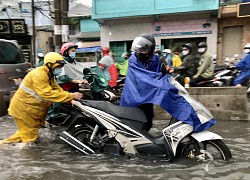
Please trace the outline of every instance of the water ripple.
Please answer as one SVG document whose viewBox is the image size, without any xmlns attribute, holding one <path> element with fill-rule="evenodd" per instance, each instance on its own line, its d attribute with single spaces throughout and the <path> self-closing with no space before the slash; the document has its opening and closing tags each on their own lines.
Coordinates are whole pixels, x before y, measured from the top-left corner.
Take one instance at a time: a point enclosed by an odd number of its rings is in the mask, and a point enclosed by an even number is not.
<svg viewBox="0 0 250 180">
<path fill-rule="evenodd" d="M 214 161 L 212 162 L 200 162 L 192 160 L 180 160 L 173 163 L 169 163 L 162 159 L 149 159 L 145 157 L 140 157 L 132 156 L 128 157 L 122 156 L 116 156 L 101 154 L 96 154 L 88 156 L 83 155 L 60 140 L 58 136 L 60 129 L 41 129 L 39 132 L 40 138 L 38 143 L 26 145 L 27 144 L 5 145 L 0 148 L 0 174 L 1 180 L 37 179 L 51 179 L 56 180 L 69 179 L 82 179 L 90 180 L 94 179 L 101 180 L 105 179 L 110 180 L 116 179 L 125 180 L 129 179 L 138 180 L 144 179 L 147 180 L 160 180 L 164 179 L 177 180 L 193 180 L 206 179 L 231 180 L 239 179 L 246 180 L 250 179 L 250 164 L 249 160 L 250 148 L 250 129 L 245 123 L 227 121 L 223 122 L 218 122 L 216 126 L 211 129 L 221 135 L 233 154 L 233 159 L 229 162 Z M 13 121 L 10 117 L 5 117 L 0 119 L 0 139 L 6 138 L 17 130 Z M 162 127 L 168 123 L 160 121 L 155 121 L 154 127 L 151 131 L 155 134 L 160 134 Z"/>
</svg>

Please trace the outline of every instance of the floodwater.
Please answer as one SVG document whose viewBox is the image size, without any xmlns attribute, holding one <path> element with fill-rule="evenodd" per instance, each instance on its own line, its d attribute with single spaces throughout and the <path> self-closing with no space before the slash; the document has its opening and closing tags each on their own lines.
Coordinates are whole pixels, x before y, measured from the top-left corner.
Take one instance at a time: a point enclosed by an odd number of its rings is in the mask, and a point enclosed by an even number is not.
<svg viewBox="0 0 250 180">
<path fill-rule="evenodd" d="M 36 144 L 25 145 L 21 144 L 15 145 L 5 145 L 0 148 L 0 180 L 36 179 L 53 180 L 68 180 L 81 179 L 86 180 L 91 179 L 114 180 L 112 179 L 126 180 L 130 179 L 137 180 L 152 180 L 150 179 L 159 180 L 167 179 L 174 180 L 192 180 L 190 179 L 199 180 L 201 179 L 250 180 L 250 121 L 218 121 L 216 125 L 210 130 L 221 135 L 231 151 L 233 158 L 230 162 L 215 161 L 205 162 L 201 162 L 194 160 L 187 159 L 176 162 L 169 163 L 161 159 L 149 159 L 141 157 L 123 157 L 100 154 L 86 156 L 73 149 L 59 139 L 60 128 L 45 128 L 40 130 L 40 141 Z M 13 134 L 16 130 L 15 124 L 12 118 L 6 116 L 0 118 L 0 139 L 3 139 Z M 169 122 L 161 120 L 155 120 L 152 133 L 161 133 L 160 127 Z"/>
</svg>

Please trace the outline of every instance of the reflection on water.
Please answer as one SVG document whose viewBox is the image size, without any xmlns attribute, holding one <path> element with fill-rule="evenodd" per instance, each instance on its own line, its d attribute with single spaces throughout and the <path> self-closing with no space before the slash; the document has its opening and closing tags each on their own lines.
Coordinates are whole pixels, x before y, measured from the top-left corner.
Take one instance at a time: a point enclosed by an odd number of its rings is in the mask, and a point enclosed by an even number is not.
<svg viewBox="0 0 250 180">
<path fill-rule="evenodd" d="M 147 159 L 144 157 L 121 157 L 99 154 L 88 156 L 84 156 L 79 152 L 71 148 L 58 138 L 58 134 L 61 128 L 48 129 L 48 128 L 40 130 L 40 139 L 39 143 L 26 145 L 22 144 L 14 145 L 5 145 L 0 148 L 0 180 L 33 179 L 83 179 L 118 179 L 122 180 L 128 179 L 139 180 L 143 179 L 147 180 L 152 179 L 160 180 L 161 179 L 170 179 L 174 180 L 181 179 L 234 179 L 242 179 L 246 180 L 250 179 L 250 122 L 224 121 L 220 121 L 210 130 L 221 135 L 231 151 L 234 159 L 230 162 L 199 162 L 192 160 L 181 160 L 177 162 L 169 163 L 161 159 Z M 4 117 L 0 119 L 0 139 L 3 139 L 13 134 L 17 130 L 13 121 L 10 117 Z M 161 132 L 159 127 L 165 126 L 166 121 L 155 121 L 154 127 L 151 131 L 156 134 Z"/>
</svg>

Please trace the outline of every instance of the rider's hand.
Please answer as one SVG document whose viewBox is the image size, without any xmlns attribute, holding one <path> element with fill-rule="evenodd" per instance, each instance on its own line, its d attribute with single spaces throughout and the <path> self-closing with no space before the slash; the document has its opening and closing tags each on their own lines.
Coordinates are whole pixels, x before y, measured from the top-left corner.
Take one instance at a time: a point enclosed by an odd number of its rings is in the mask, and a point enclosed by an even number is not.
<svg viewBox="0 0 250 180">
<path fill-rule="evenodd" d="M 169 73 L 173 73 L 174 71 L 174 69 L 170 69 L 169 72 Z"/>
<path fill-rule="evenodd" d="M 74 80 L 70 81 L 73 83 L 80 84 L 88 84 L 88 82 L 85 78 L 84 80 Z"/>
<path fill-rule="evenodd" d="M 85 79 L 84 79 L 81 84 L 88 84 L 88 81 Z"/>
<path fill-rule="evenodd" d="M 83 94 L 78 92 L 74 92 L 76 93 L 73 93 L 73 98 L 76 100 L 81 100 L 83 96 Z"/>
</svg>

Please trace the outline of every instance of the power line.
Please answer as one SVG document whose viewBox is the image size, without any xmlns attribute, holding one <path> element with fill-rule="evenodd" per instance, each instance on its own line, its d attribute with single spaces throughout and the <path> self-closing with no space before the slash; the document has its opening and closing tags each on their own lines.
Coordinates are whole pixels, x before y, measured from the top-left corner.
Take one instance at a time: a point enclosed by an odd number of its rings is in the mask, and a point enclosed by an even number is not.
<svg viewBox="0 0 250 180">
<path fill-rule="evenodd" d="M 38 10 L 42 15 L 46 17 L 52 21 L 53 21 L 53 19 L 45 14 L 39 9 L 36 8 L 36 10 Z"/>
</svg>

